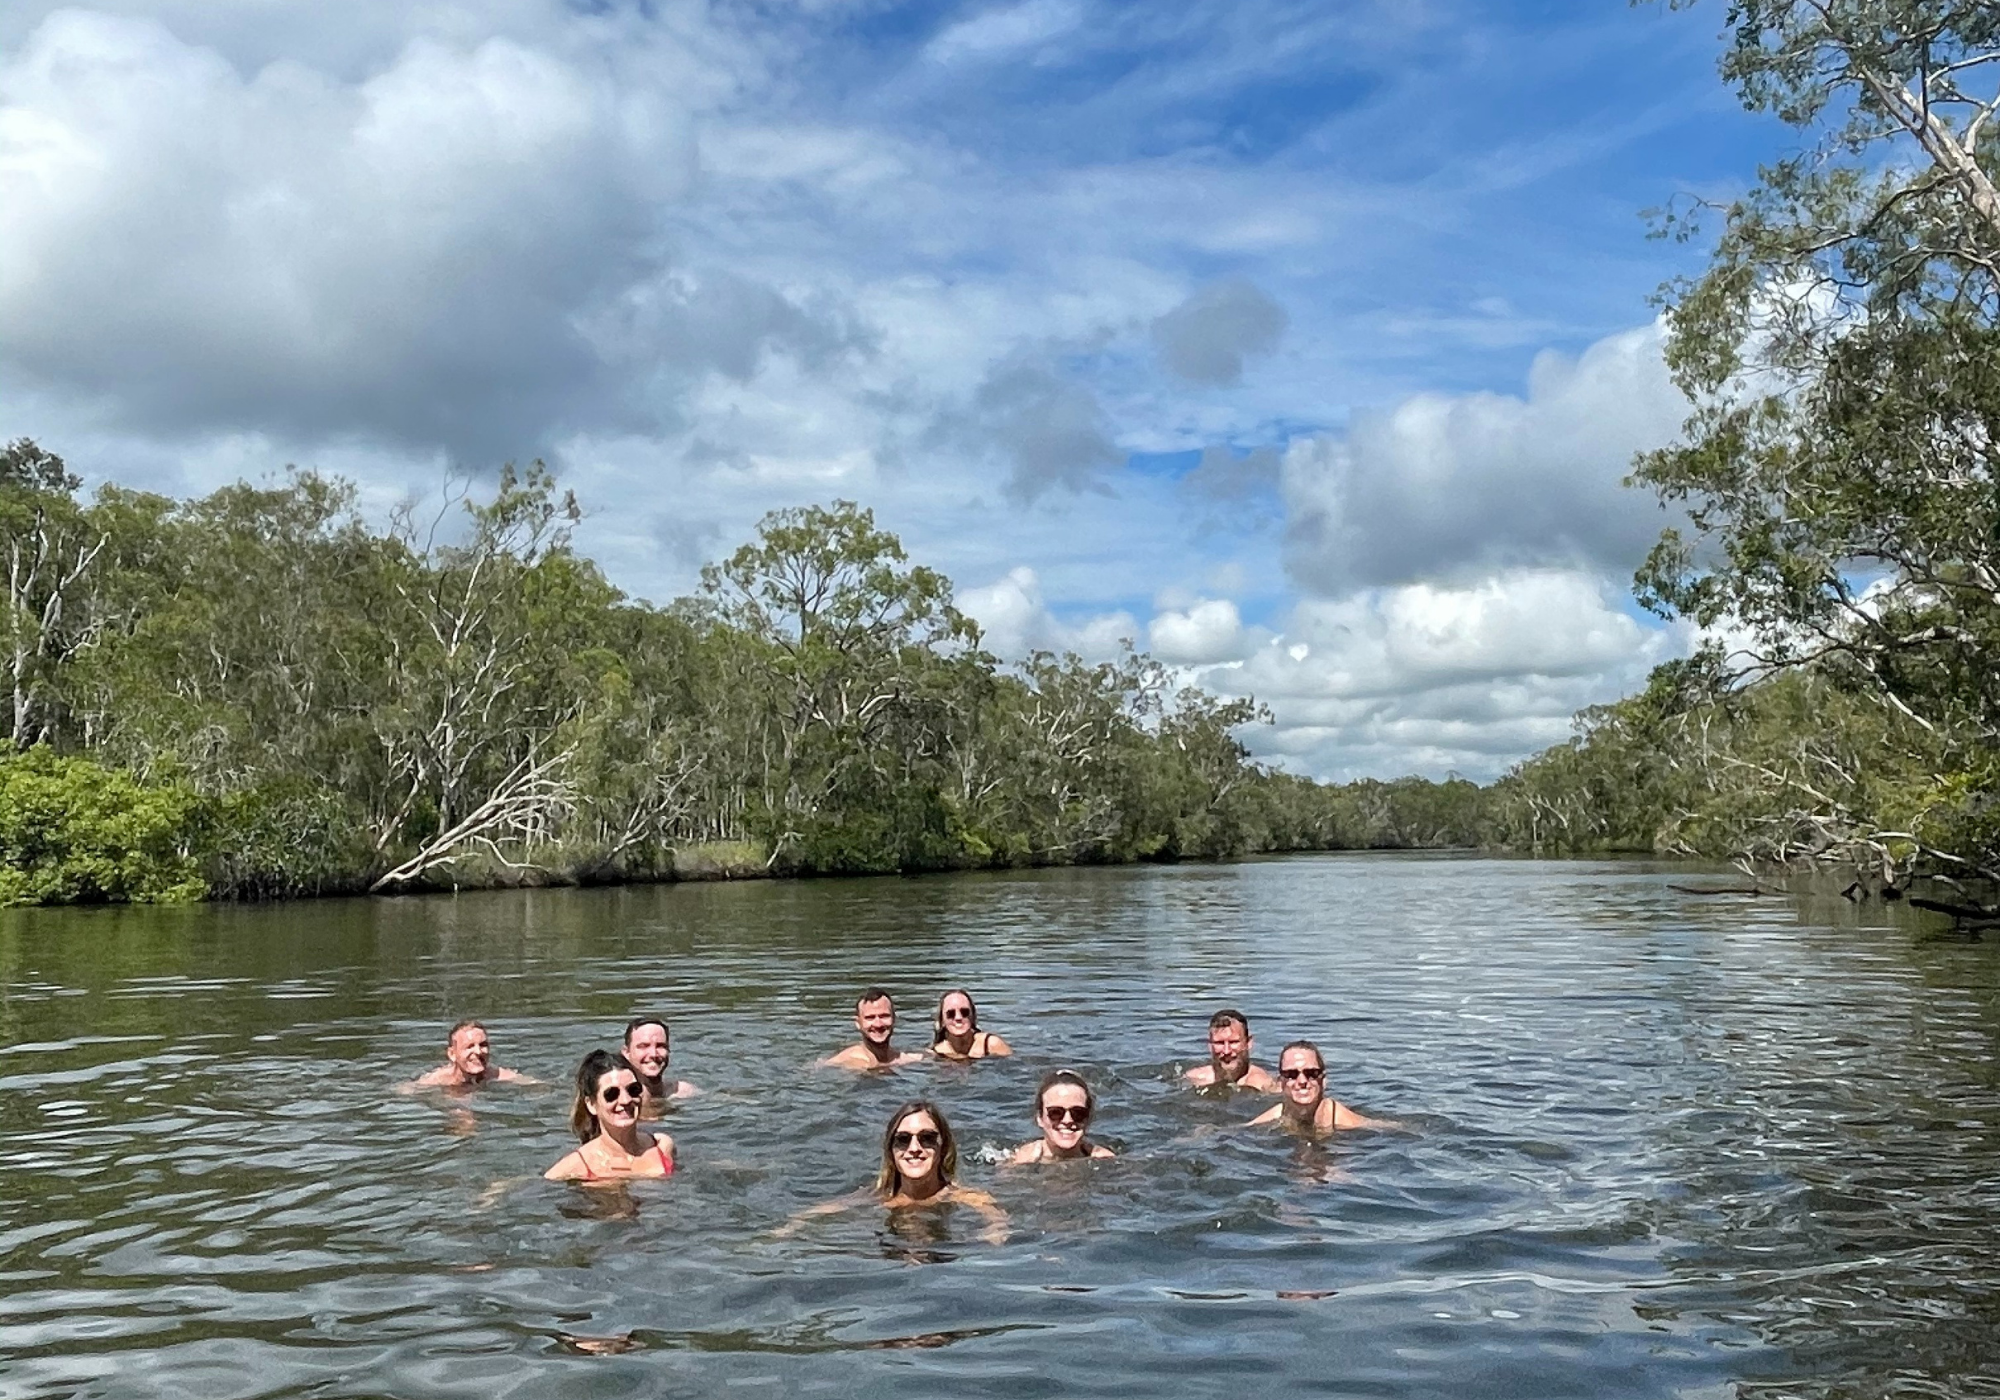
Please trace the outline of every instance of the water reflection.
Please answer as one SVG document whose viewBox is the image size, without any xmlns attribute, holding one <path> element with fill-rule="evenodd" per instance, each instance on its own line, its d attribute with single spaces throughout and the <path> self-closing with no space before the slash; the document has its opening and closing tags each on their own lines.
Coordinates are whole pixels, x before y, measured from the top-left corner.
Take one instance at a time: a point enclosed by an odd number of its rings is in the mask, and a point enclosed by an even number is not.
<svg viewBox="0 0 2000 1400">
<path fill-rule="evenodd" d="M 1702 901 L 1638 865 L 1331 858 L 1222 867 L 496 895 L 216 910 L 97 910 L 0 916 L 0 1394 L 14 1397 L 691 1394 L 733 1384 L 891 1396 L 938 1390 L 948 1355 L 950 1389 L 975 1394 L 1461 1394 L 2000 1395 L 1991 1347 L 2000 1310 L 2000 984 L 1993 945 L 1937 942 L 1837 899 Z M 709 1092 L 673 1107 L 684 1166 L 672 1181 L 586 1190 L 532 1179 L 566 1146 L 564 1093 L 513 1089 L 453 1100 L 388 1092 L 435 1061 L 444 1027 L 478 1013 L 508 1064 L 558 1082 L 589 1045 L 614 1045 L 635 1009 L 672 1016 L 674 1066 Z M 1219 1004 L 1250 1011 L 1265 1063 L 1294 1035 L 1318 1041 L 1343 1100 L 1416 1129 L 1315 1142 L 1242 1126 L 1269 1097 L 1188 1092 L 1174 1082 Z M 993 1193 L 1013 1220 L 1006 1244 L 986 1245 L 962 1211 L 861 1209 L 793 1240 L 772 1238 L 783 1220 L 856 1185 L 892 1106 L 925 1095 L 944 1103 L 962 1137 L 965 1179 Z M 881 980 L 912 1008 L 963 985 L 1016 1057 L 842 1079 L 797 1070 L 850 1031 L 854 991 Z M 1035 1081 L 1059 1065 L 1089 1079 L 1118 1160 L 1001 1168 L 996 1159 L 1026 1135 Z"/>
</svg>

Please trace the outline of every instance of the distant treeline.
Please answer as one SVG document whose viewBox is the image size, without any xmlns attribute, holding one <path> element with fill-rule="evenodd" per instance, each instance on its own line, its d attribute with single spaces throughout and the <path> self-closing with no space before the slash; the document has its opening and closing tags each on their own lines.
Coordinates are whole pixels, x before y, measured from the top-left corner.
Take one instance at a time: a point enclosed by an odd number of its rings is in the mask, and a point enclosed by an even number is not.
<svg viewBox="0 0 2000 1400">
<path fill-rule="evenodd" d="M 503 472 L 491 490 L 370 528 L 349 485 L 307 472 L 184 501 L 107 485 L 86 502 L 62 459 L 23 439 L 0 451 L 0 534 L 7 552 L 6 636 L 10 750 L 0 760 L 0 902 L 282 897 L 351 891 L 767 873 L 804 874 L 1208 858 L 1269 851 L 1461 845 L 1483 837 L 1483 792 L 1467 781 L 1319 784 L 1252 763 L 1236 732 L 1263 715 L 1254 702 L 1172 687 L 1165 669 L 1136 653 L 1106 664 L 1040 652 L 1010 666 L 986 652 L 943 575 L 908 562 L 897 540 L 852 504 L 776 512 L 755 539 L 704 572 L 699 593 L 660 608 L 623 597 L 569 542 L 579 509 L 540 466 Z"/>
</svg>

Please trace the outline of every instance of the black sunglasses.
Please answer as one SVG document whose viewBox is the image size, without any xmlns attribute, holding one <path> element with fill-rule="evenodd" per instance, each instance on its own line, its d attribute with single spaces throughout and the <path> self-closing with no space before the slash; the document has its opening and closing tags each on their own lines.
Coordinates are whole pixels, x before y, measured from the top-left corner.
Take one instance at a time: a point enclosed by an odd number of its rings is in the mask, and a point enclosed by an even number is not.
<svg viewBox="0 0 2000 1400">
<path fill-rule="evenodd" d="M 1086 1106 L 1045 1105 L 1043 1111 L 1045 1115 L 1052 1124 L 1071 1123 L 1080 1126 L 1087 1122 L 1092 1111 Z"/>
<path fill-rule="evenodd" d="M 637 1101 L 644 1097 L 644 1089 L 638 1085 L 627 1086 L 614 1084 L 603 1087 L 600 1091 L 600 1098 L 607 1103 L 618 1103 L 622 1097 Z"/>
<path fill-rule="evenodd" d="M 1313 1067 L 1297 1067 L 1279 1070 L 1280 1078 L 1286 1080 L 1298 1079 L 1314 1081 L 1323 1079 L 1325 1072 L 1323 1068 Z"/>
<path fill-rule="evenodd" d="M 926 1150 L 936 1151 L 942 1140 L 939 1132 L 935 1130 L 920 1130 L 915 1132 L 905 1131 L 898 1131 L 891 1136 L 892 1149 L 899 1152 L 906 1150 L 913 1144 Z"/>
</svg>

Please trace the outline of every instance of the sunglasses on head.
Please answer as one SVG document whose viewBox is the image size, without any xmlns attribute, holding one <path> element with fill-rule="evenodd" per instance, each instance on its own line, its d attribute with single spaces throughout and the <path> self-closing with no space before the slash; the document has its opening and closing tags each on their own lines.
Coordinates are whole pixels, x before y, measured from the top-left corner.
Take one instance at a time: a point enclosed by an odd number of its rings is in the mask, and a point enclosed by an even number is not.
<svg viewBox="0 0 2000 1400">
<path fill-rule="evenodd" d="M 891 1138 L 892 1148 L 896 1151 L 906 1151 L 913 1145 L 926 1150 L 936 1151 L 942 1140 L 939 1131 L 932 1129 L 913 1131 L 896 1131 Z"/>
<path fill-rule="evenodd" d="M 1055 1105 L 1045 1105 L 1042 1112 L 1052 1124 L 1071 1123 L 1080 1126 L 1087 1122 L 1090 1116 L 1090 1108 L 1083 1106 Z"/>
<path fill-rule="evenodd" d="M 1320 1067 L 1297 1067 L 1279 1070 L 1280 1078 L 1286 1080 L 1297 1080 L 1315 1081 L 1323 1079 L 1325 1071 Z"/>
<path fill-rule="evenodd" d="M 618 1103 L 622 1097 L 637 1101 L 643 1099 L 644 1089 L 636 1084 L 630 1086 L 611 1084 L 603 1087 L 600 1091 L 600 1098 L 607 1103 Z"/>
</svg>

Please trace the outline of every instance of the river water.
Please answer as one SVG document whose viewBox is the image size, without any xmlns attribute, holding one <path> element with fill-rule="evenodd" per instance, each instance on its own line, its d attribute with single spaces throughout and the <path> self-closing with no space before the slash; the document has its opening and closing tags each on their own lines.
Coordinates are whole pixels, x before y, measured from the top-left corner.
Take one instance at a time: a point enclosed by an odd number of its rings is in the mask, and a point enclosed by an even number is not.
<svg viewBox="0 0 2000 1400">
<path fill-rule="evenodd" d="M 0 919 L 0 1397 L 503 1397 L 805 1394 L 893 1396 L 2000 1396 L 2000 951 L 1835 900 L 1700 898 L 1672 889 L 1689 875 L 1637 864 L 1343 856 L 1199 867 L 493 894 L 270 907 L 16 912 Z M 538 1180 L 566 1147 L 564 1079 L 637 1008 L 671 1016 L 675 1072 L 707 1091 L 670 1113 L 683 1170 L 612 1193 Z M 1177 1088 L 1176 1071 L 1203 1059 L 1206 1015 L 1227 1003 L 1250 1013 L 1261 1063 L 1299 1034 L 1327 1048 L 1332 1093 L 1413 1129 L 1313 1145 L 1241 1125 L 1270 1100 Z M 1011 1217 L 1005 1244 L 986 1244 L 966 1212 L 855 1210 L 776 1235 L 790 1215 L 868 1180 L 891 1107 L 919 1094 L 939 1100 L 959 1130 L 966 1179 L 993 1192 Z M 899 993 L 905 1042 L 920 1041 L 939 991 L 964 984 L 1018 1057 L 866 1077 L 804 1067 L 850 1039 L 852 995 L 877 980 Z M 1032 1136 L 1032 1084 L 1059 1064 L 1090 1076 L 1116 1162 L 1001 1169 L 999 1151 Z M 436 1061 L 446 1023 L 483 1016 L 502 1062 L 550 1082 L 454 1099 L 390 1091 Z"/>
</svg>

